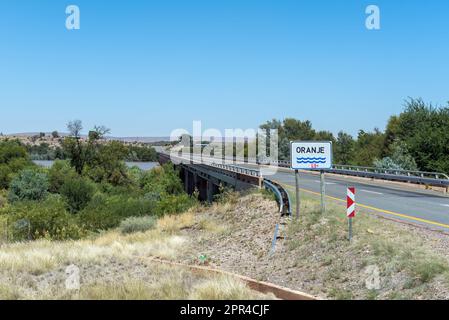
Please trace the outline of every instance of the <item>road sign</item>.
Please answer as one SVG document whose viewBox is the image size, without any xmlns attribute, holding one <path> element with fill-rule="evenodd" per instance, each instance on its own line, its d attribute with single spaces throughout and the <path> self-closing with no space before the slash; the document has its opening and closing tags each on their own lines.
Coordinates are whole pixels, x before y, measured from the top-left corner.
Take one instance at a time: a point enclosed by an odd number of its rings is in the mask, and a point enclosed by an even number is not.
<svg viewBox="0 0 449 320">
<path fill-rule="evenodd" d="M 354 218 L 356 213 L 355 208 L 355 187 L 348 187 L 347 190 L 347 217 L 350 218 Z"/>
<path fill-rule="evenodd" d="M 352 241 L 353 234 L 353 230 L 352 221 L 356 214 L 356 212 L 355 205 L 356 207 L 355 198 L 355 194 L 356 192 L 355 187 L 348 187 L 347 190 L 347 209 L 348 225 L 349 237 L 349 241 Z"/>
<path fill-rule="evenodd" d="M 307 142 L 291 142 L 291 168 L 294 170 L 327 169 L 332 169 L 332 142 L 315 142 L 309 141 Z"/>
</svg>

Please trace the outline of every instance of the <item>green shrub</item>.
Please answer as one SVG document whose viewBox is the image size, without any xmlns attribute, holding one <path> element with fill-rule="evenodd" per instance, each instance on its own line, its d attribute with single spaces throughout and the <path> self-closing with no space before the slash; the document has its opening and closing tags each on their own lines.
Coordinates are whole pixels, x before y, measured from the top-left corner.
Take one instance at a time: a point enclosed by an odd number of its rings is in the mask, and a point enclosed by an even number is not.
<svg viewBox="0 0 449 320">
<path fill-rule="evenodd" d="M 9 193 L 9 201 L 12 202 L 27 200 L 34 200 L 36 201 L 44 199 L 47 195 L 49 186 L 48 177 L 45 173 L 32 169 L 24 169 L 11 183 Z"/>
<path fill-rule="evenodd" d="M 78 226 L 74 216 L 67 212 L 64 202 L 57 196 L 51 195 L 45 201 L 39 202 L 35 202 L 27 201 L 19 202 L 1 209 L 0 214 L 8 218 L 9 237 L 13 240 L 33 240 L 41 238 L 48 238 L 57 240 L 74 239 L 78 239 L 82 237 L 86 234 L 85 230 Z"/>
<path fill-rule="evenodd" d="M 5 141 L 0 141 L 0 189 L 7 189 L 9 186 L 15 174 L 27 167 L 33 165 L 29 159 L 26 148 L 17 140 L 9 140 Z"/>
<path fill-rule="evenodd" d="M 19 158 L 25 159 L 25 160 L 29 161 L 29 159 L 27 151 L 25 147 L 17 140 L 8 140 L 0 142 L 0 163 L 7 164 L 8 164 L 13 160 Z"/>
<path fill-rule="evenodd" d="M 11 169 L 8 165 L 4 164 L 0 164 L 0 189 L 4 189 L 8 188 L 11 182 L 13 173 Z"/>
<path fill-rule="evenodd" d="M 146 217 L 131 217 L 124 220 L 120 223 L 120 228 L 119 226 L 120 231 L 124 234 L 128 234 L 138 232 L 144 232 L 154 228 L 154 227 L 156 223 L 156 219 L 154 217 L 148 216 L 144 216 Z"/>
<path fill-rule="evenodd" d="M 153 215 L 155 204 L 153 201 L 141 197 L 137 198 L 130 197 L 129 195 L 117 195 L 111 196 L 99 193 L 97 193 L 85 209 L 80 212 L 79 217 L 80 221 L 90 230 L 95 231 L 118 227 L 121 221 L 129 217 L 135 216 L 136 217 Z"/>
<path fill-rule="evenodd" d="M 53 193 L 60 193 L 61 189 L 67 179 L 75 179 L 77 176 L 75 169 L 70 166 L 69 162 L 60 160 L 56 160 L 48 172 L 49 180 L 50 187 L 49 185 L 49 191 Z"/>
<path fill-rule="evenodd" d="M 136 166 L 134 166 L 132 167 L 127 169 L 127 175 L 129 178 L 131 183 L 139 188 L 143 186 L 141 186 L 142 179 L 143 179 L 146 173 L 145 171 Z"/>
<path fill-rule="evenodd" d="M 157 203 L 155 210 L 155 214 L 158 216 L 162 216 L 166 214 L 170 214 L 181 213 L 186 211 L 197 204 L 197 200 L 184 193 L 177 195 L 166 195 L 161 198 Z"/>
<path fill-rule="evenodd" d="M 85 208 L 91 200 L 93 196 L 95 191 L 95 186 L 89 179 L 79 176 L 74 177 L 76 178 L 66 179 L 60 190 L 61 195 L 65 198 L 69 209 L 73 214 Z"/>
<path fill-rule="evenodd" d="M 182 182 L 179 176 L 179 172 L 176 170 L 172 164 L 166 164 L 161 167 L 157 167 L 145 173 L 142 178 L 141 185 L 146 193 L 165 194 L 182 194 L 184 191 Z"/>
</svg>

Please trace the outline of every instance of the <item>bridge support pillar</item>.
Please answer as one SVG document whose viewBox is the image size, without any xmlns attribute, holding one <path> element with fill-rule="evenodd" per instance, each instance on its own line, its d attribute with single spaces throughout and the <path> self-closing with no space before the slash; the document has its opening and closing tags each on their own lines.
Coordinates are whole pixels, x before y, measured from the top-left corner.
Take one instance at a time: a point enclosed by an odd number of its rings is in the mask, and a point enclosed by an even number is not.
<svg viewBox="0 0 449 320">
<path fill-rule="evenodd" d="M 184 188 L 186 193 L 189 193 L 190 189 L 189 191 L 189 171 L 185 169 L 184 170 Z"/>
<path fill-rule="evenodd" d="M 198 177 L 197 173 L 194 173 L 193 176 L 193 191 L 191 192 L 196 192 L 194 191 L 199 190 L 198 185 Z"/>
<path fill-rule="evenodd" d="M 212 203 L 213 201 L 213 196 L 214 186 L 212 182 L 208 180 L 207 183 L 207 199 L 208 203 Z"/>
</svg>

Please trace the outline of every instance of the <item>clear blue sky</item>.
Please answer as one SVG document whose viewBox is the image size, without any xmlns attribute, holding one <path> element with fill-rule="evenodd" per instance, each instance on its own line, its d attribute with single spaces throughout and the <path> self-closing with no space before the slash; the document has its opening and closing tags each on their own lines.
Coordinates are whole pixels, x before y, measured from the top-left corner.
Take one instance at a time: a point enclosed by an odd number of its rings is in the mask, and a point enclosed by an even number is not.
<svg viewBox="0 0 449 320">
<path fill-rule="evenodd" d="M 62 130 L 70 119 L 82 119 L 87 128 L 100 123 L 112 128 L 112 134 L 118 136 L 166 136 L 175 128 L 191 129 L 192 120 L 201 120 L 206 128 L 256 128 L 261 123 L 272 118 L 292 117 L 311 120 L 316 128 L 337 132 L 342 129 L 354 135 L 360 129 L 384 128 L 388 117 L 402 110 L 403 100 L 409 96 L 422 98 L 436 104 L 445 104 L 449 99 L 449 0 L 370 1 L 342 0 L 325 1 L 321 0 L 202 0 L 117 1 L 1 0 L 0 5 L 0 130 L 5 133 Z M 370 31 L 365 28 L 365 7 L 375 3 L 381 8 L 381 31 Z M 70 4 L 77 4 L 81 11 L 81 31 L 65 30 L 65 7 Z"/>
</svg>

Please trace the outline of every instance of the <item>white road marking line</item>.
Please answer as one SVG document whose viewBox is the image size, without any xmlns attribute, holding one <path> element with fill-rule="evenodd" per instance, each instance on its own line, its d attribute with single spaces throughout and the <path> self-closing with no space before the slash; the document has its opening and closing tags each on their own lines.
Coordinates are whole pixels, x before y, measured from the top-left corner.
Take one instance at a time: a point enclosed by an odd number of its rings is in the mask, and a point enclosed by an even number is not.
<svg viewBox="0 0 449 320">
<path fill-rule="evenodd" d="M 325 182 L 326 185 L 334 185 L 337 183 L 329 182 Z M 314 182 L 318 183 L 322 183 L 320 181 L 314 180 Z"/>
<path fill-rule="evenodd" d="M 441 204 L 441 206 L 448 207 L 449 207 L 449 204 Z"/>
<path fill-rule="evenodd" d="M 370 193 L 379 195 L 383 195 L 383 193 L 376 192 L 368 190 L 362 189 L 359 190 L 363 192 Z"/>
</svg>

